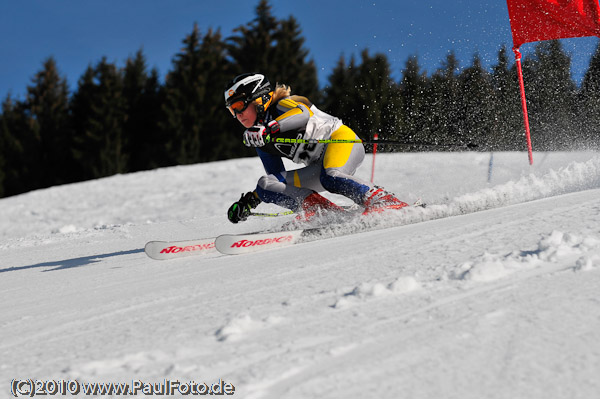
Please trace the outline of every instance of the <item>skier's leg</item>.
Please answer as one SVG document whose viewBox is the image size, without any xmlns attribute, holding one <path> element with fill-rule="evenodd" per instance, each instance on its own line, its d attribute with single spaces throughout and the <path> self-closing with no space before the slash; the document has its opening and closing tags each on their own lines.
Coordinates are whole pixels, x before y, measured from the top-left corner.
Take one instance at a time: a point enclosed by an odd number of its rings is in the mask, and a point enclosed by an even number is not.
<svg viewBox="0 0 600 399">
<path fill-rule="evenodd" d="M 296 211 L 304 199 L 313 192 L 312 190 L 287 184 L 288 172 L 283 172 L 282 175 L 285 180 L 280 180 L 274 175 L 266 175 L 261 177 L 258 182 L 256 189 L 257 194 L 262 201 L 268 203 L 272 203 Z"/>
<path fill-rule="evenodd" d="M 283 180 L 279 180 L 276 176 L 272 175 L 263 176 L 259 179 L 256 190 L 259 197 L 262 201 L 269 203 L 273 203 L 292 210 L 298 212 L 302 211 L 313 214 L 319 209 L 334 210 L 340 210 L 342 209 L 316 192 L 324 190 L 320 183 L 319 178 L 320 164 L 315 164 L 293 171 L 282 172 Z"/>
<path fill-rule="evenodd" d="M 351 199 L 358 204 L 363 204 L 365 194 L 372 188 L 371 184 L 358 178 L 353 176 L 363 161 L 365 156 L 365 151 L 362 143 L 332 143 L 327 145 L 323 158 L 322 167 L 320 171 L 320 182 L 325 189 L 330 192 L 343 195 Z M 344 125 L 331 134 L 331 139 L 336 140 L 354 140 L 360 138 L 348 127 Z"/>
<path fill-rule="evenodd" d="M 332 143 L 327 146 L 323 160 L 323 165 L 320 175 L 320 180 L 324 188 L 331 192 L 343 195 L 351 199 L 358 204 L 364 206 L 367 213 L 377 209 L 388 208 L 400 208 L 408 205 L 396 198 L 394 194 L 390 193 L 383 189 L 353 176 L 365 157 L 364 146 L 360 143 Z M 337 140 L 352 140 L 359 138 L 348 126 L 344 125 L 332 134 L 331 138 Z"/>
</svg>

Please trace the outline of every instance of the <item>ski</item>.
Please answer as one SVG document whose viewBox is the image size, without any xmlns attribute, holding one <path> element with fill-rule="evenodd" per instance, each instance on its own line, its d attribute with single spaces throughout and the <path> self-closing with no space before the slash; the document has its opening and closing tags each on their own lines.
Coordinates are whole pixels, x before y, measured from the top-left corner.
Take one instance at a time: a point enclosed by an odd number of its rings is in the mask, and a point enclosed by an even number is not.
<svg viewBox="0 0 600 399">
<path fill-rule="evenodd" d="M 215 238 L 202 239 L 181 241 L 150 241 L 145 246 L 145 252 L 148 257 L 157 260 L 166 260 L 192 256 L 202 255 L 212 253 L 216 253 L 215 242 Z"/>
<path fill-rule="evenodd" d="M 350 218 L 336 222 L 325 224 L 319 226 L 287 231 L 283 230 L 276 232 L 261 232 L 241 234 L 226 234 L 218 236 L 215 240 L 215 246 L 216 250 L 223 254 L 230 255 L 236 255 L 256 252 L 270 249 L 279 248 L 318 239 L 323 239 L 369 231 L 373 228 L 362 217 L 370 217 L 362 213 L 354 214 L 349 213 Z M 419 199 L 411 206 L 424 208 L 427 206 Z M 385 210 L 386 212 L 399 210 L 405 207 L 396 209 L 394 208 L 389 208 Z"/>
<path fill-rule="evenodd" d="M 290 231 L 268 232 L 263 232 L 244 234 L 226 234 L 218 236 L 215 240 L 215 248 L 221 253 L 229 255 L 235 255 L 260 251 L 267 249 L 278 248 L 294 244 L 300 239 L 304 230 L 292 230 Z"/>
<path fill-rule="evenodd" d="M 342 222 L 321 226 L 289 231 L 283 230 L 275 232 L 261 232 L 242 234 L 226 234 L 218 236 L 215 240 L 215 247 L 218 252 L 227 255 L 236 255 L 245 254 L 284 247 L 319 239 L 324 239 L 366 231 L 368 231 L 368 227 L 357 224 L 352 225 L 347 223 Z"/>
</svg>

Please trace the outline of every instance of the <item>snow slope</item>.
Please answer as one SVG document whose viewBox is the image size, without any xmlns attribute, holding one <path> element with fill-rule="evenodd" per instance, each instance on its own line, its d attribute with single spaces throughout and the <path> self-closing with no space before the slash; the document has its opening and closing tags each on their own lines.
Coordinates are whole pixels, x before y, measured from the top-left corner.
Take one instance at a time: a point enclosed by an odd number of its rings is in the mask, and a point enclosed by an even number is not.
<svg viewBox="0 0 600 399">
<path fill-rule="evenodd" d="M 163 262 L 148 259 L 143 252 L 144 243 L 152 239 L 177 240 L 272 228 L 286 219 L 253 219 L 234 227 L 225 220 L 225 210 L 244 191 L 251 190 L 262 171 L 258 159 L 244 159 L 143 172 L 43 190 L 0 200 L 0 396 L 9 397 L 12 378 L 27 378 L 127 383 L 172 380 L 214 383 L 220 379 L 235 385 L 235 398 L 366 398 L 594 398 L 600 391 L 600 163 L 598 153 L 535 153 L 535 166 L 529 167 L 525 153 L 478 153 L 382 154 L 377 157 L 376 181 L 409 202 L 421 197 L 431 205 L 380 218 L 375 230 L 241 256 L 210 255 Z M 359 172 L 364 178 L 370 177 L 370 157 Z M 260 210 L 276 211 L 281 208 L 261 204 Z M 343 197 L 329 196 L 340 203 L 347 203 Z"/>
</svg>

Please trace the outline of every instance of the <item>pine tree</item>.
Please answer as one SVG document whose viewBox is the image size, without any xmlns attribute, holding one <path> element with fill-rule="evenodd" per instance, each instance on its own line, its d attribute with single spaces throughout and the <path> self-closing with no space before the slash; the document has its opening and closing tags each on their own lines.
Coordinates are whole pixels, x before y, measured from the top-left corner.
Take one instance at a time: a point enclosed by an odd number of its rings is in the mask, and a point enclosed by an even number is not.
<svg viewBox="0 0 600 399">
<path fill-rule="evenodd" d="M 600 41 L 591 59 L 589 66 L 584 76 L 579 93 L 577 117 L 578 122 L 579 142 L 581 148 L 592 148 L 596 149 L 600 147 Z"/>
<path fill-rule="evenodd" d="M 68 90 L 66 79 L 60 77 L 54 59 L 50 58 L 44 62 L 42 71 L 38 72 L 33 79 L 33 85 L 27 88 L 26 108 L 28 109 L 29 119 L 28 124 L 35 142 L 28 150 L 34 153 L 36 158 L 30 167 L 37 172 L 32 176 L 35 188 L 48 187 L 58 184 L 62 184 L 74 181 L 74 177 L 72 173 L 74 166 L 71 150 L 72 146 L 72 136 L 70 127 Z"/>
<path fill-rule="evenodd" d="M 75 147 L 74 154 L 78 164 L 81 175 L 79 180 L 102 177 L 120 173 L 126 173 L 128 169 L 127 139 L 124 135 L 124 127 L 126 119 L 126 106 L 123 94 L 123 77 L 115 65 L 107 62 L 105 57 L 95 67 L 89 67 L 79 81 L 77 90 L 73 97 L 71 106 L 75 133 Z"/>
<path fill-rule="evenodd" d="M 476 54 L 473 59 L 472 65 L 462 71 L 459 75 L 460 89 L 460 100 L 459 115 L 456 122 L 459 127 L 459 135 L 464 138 L 462 143 L 475 143 L 479 144 L 482 150 L 495 148 L 494 139 L 491 134 L 491 128 L 494 122 L 492 105 L 493 103 L 493 90 L 490 77 L 483 67 L 479 55 Z"/>
<path fill-rule="evenodd" d="M 327 112 L 340 118 L 345 124 L 351 128 L 363 139 L 372 139 L 376 132 L 380 139 L 394 139 L 403 134 L 402 123 L 402 100 L 399 87 L 391 78 L 389 63 L 386 57 L 380 53 L 371 57 L 365 49 L 361 54 L 361 64 L 357 65 L 352 55 L 347 66 L 343 56 L 340 57 L 337 64 L 329 78 L 324 90 L 325 95 L 322 108 Z"/>
<path fill-rule="evenodd" d="M 228 45 L 228 52 L 231 57 L 236 68 L 235 73 L 258 72 L 265 74 L 272 84 L 279 83 L 290 85 L 294 93 L 306 96 L 313 102 L 317 103 L 320 99 L 317 77 L 316 68 L 313 60 L 307 61 L 309 51 L 305 48 L 298 21 L 292 16 L 285 20 L 279 21 L 272 15 L 271 6 L 267 0 L 261 0 L 256 9 L 256 18 L 248 24 L 239 27 L 234 30 L 235 35 L 227 39 Z"/>
<path fill-rule="evenodd" d="M 226 82 L 233 77 L 233 68 L 227 57 L 227 50 L 226 45 L 219 32 L 214 32 L 210 31 L 204 36 L 200 50 L 202 55 L 201 73 L 202 95 L 201 115 L 202 137 L 202 149 L 200 161 L 205 162 L 225 159 L 240 156 L 247 154 L 248 150 L 245 146 L 241 145 L 240 126 L 238 122 L 232 118 L 230 112 L 225 108 L 223 94 Z"/>
<path fill-rule="evenodd" d="M 8 151 L 5 136 L 3 133 L 5 129 L 4 128 L 5 122 L 3 113 L 0 113 L 0 198 L 4 197 L 6 192 L 5 186 L 6 172 L 7 166 L 6 155 Z"/>
<path fill-rule="evenodd" d="M 162 108 L 166 118 L 161 124 L 165 137 L 170 137 L 166 144 L 166 149 L 170 164 L 187 164 L 195 162 L 200 151 L 200 128 L 198 124 L 201 102 L 199 98 L 199 85 L 197 81 L 200 74 L 200 60 L 201 56 L 199 51 L 201 38 L 198 26 L 194 24 L 193 30 L 183 41 L 184 47 L 175 57 L 173 61 L 173 70 L 168 73 L 165 80 L 165 102 Z"/>
<path fill-rule="evenodd" d="M 533 145 L 539 150 L 558 150 L 572 147 L 573 116 L 575 109 L 575 84 L 572 79 L 570 70 L 571 64 L 570 56 L 564 52 L 561 42 L 556 40 L 537 42 L 533 57 L 528 57 L 523 64 L 523 69 Z"/>
<path fill-rule="evenodd" d="M 402 112 L 401 99 L 398 87 L 391 78 L 389 63 L 386 57 L 380 53 L 371 57 L 365 49 L 361 54 L 361 64 L 358 68 L 358 72 L 355 78 L 355 96 L 357 115 L 357 133 L 363 137 L 371 139 L 376 132 L 381 139 L 387 139 L 398 138 L 401 130 L 401 120 L 400 116 Z"/>
<path fill-rule="evenodd" d="M 157 72 L 154 68 L 148 75 L 145 57 L 140 49 L 134 57 L 127 60 L 123 73 L 123 94 L 127 116 L 123 129 L 127 147 L 125 151 L 129 156 L 129 170 L 136 171 L 158 167 L 163 164 L 160 151 L 161 147 L 160 131 L 158 125 L 160 118 L 161 97 L 162 93 Z"/>
<path fill-rule="evenodd" d="M 228 52 L 237 68 L 236 73 L 255 72 L 263 72 L 273 83 L 278 80 L 281 66 L 275 64 L 273 61 L 276 57 L 276 50 L 274 46 L 275 38 L 279 24 L 276 18 L 272 14 L 271 7 L 267 0 L 261 0 L 256 8 L 256 18 L 246 25 L 243 25 L 233 30 L 237 35 L 232 36 L 227 39 L 228 45 Z"/>
<path fill-rule="evenodd" d="M 306 96 L 314 103 L 319 103 L 321 99 L 314 60 L 307 61 L 309 52 L 304 46 L 305 39 L 301 36 L 301 31 L 296 19 L 292 15 L 286 20 L 281 21 L 274 35 L 275 42 L 276 41 L 273 64 L 279 67 L 273 77 L 278 82 L 292 85 L 293 92 Z"/>
<path fill-rule="evenodd" d="M 403 112 L 402 112 L 404 132 L 405 137 L 408 142 L 413 141 L 413 138 L 419 135 L 428 128 L 426 120 L 429 111 L 427 108 L 426 95 L 428 84 L 427 72 L 421 71 L 417 55 L 413 55 L 407 59 L 400 83 L 400 91 L 403 101 Z"/>
<path fill-rule="evenodd" d="M 173 60 L 173 70 L 167 75 L 165 85 L 166 97 L 163 109 L 166 118 L 161 125 L 166 137 L 170 137 L 167 147 L 171 162 L 175 164 L 187 164 L 202 161 L 210 161 L 220 159 L 237 154 L 233 148 L 240 148 L 239 128 L 234 123 L 224 106 L 223 93 L 225 83 L 231 79 L 231 66 L 226 57 L 226 49 L 219 32 L 214 33 L 211 29 L 203 38 L 196 24 L 192 33 L 185 38 L 183 50 Z"/>
<path fill-rule="evenodd" d="M 8 196 L 26 192 L 34 188 L 30 179 L 32 173 L 30 157 L 28 153 L 28 147 L 31 141 L 30 130 L 28 126 L 24 103 L 14 100 L 8 95 L 2 104 L 2 116 L 0 119 L 0 138 L 5 166 L 4 172 L 3 195 Z"/>
<path fill-rule="evenodd" d="M 497 64 L 492 67 L 491 81 L 494 95 L 493 95 L 491 107 L 493 115 L 493 120 L 491 126 L 491 134 L 493 138 L 493 145 L 491 149 L 507 151 L 510 150 L 522 150 L 525 144 L 524 131 L 524 125 L 521 106 L 517 73 L 515 67 L 510 68 L 506 45 L 504 46 L 498 52 Z"/>
<path fill-rule="evenodd" d="M 339 59 L 331 74 L 328 78 L 328 82 L 324 89 L 323 110 L 342 119 L 346 125 L 351 127 L 355 125 L 354 120 L 354 116 L 356 104 L 355 99 L 355 91 L 357 71 L 354 56 L 351 57 L 347 66 L 343 54 Z"/>
<path fill-rule="evenodd" d="M 0 133 L 0 198 L 4 197 L 5 193 L 4 181 L 5 181 L 6 171 L 5 173 L 6 165 L 5 154 L 6 150 L 4 140 Z M 0 114 L 0 127 L 2 124 L 2 114 Z M 0 130 L 1 132 L 1 127 Z"/>
<path fill-rule="evenodd" d="M 73 167 L 70 149 L 70 135 L 68 109 L 68 92 L 66 80 L 60 77 L 54 59 L 49 57 L 43 64 L 43 69 L 34 75 L 31 85 L 27 87 L 26 100 L 14 102 L 8 96 L 3 105 L 2 121 L 0 132 L 4 166 L 3 191 L 5 195 L 12 195 L 40 188 L 73 181 L 72 171 Z"/>
<path fill-rule="evenodd" d="M 433 143 L 441 143 L 464 142 L 464 138 L 460 136 L 461 132 L 457 123 L 460 117 L 460 103 L 459 98 L 460 94 L 457 73 L 459 69 L 459 64 L 454 52 L 449 52 L 441 68 L 436 71 L 432 77 L 426 95 L 428 112 L 427 121 L 428 129 L 417 136 L 417 141 Z"/>
</svg>

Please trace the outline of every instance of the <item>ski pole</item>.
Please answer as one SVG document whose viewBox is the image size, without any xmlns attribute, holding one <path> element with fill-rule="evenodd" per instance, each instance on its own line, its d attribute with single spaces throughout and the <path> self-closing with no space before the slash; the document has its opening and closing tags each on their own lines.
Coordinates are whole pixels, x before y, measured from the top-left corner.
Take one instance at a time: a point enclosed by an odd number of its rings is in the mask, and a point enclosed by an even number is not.
<svg viewBox="0 0 600 399">
<path fill-rule="evenodd" d="M 296 212 L 289 210 L 290 211 L 278 212 L 271 213 L 257 212 L 252 212 L 251 211 L 250 216 L 263 217 L 277 217 L 291 215 L 296 214 Z M 338 205 L 342 208 L 348 211 L 352 210 L 356 207 L 353 205 Z"/>
<path fill-rule="evenodd" d="M 277 213 L 268 213 L 256 212 L 252 212 L 251 211 L 250 216 L 263 217 L 276 217 L 290 215 L 295 213 L 291 210 L 289 211 Z"/>
<path fill-rule="evenodd" d="M 390 145 L 410 147 L 453 148 L 475 148 L 478 146 L 472 143 L 464 144 L 440 144 L 416 142 L 411 143 L 392 140 L 368 140 L 356 139 L 352 140 L 334 139 L 304 139 L 282 138 L 272 138 L 269 142 L 280 143 L 284 143 L 293 144 L 297 143 L 304 144 L 327 144 L 350 143 L 375 144 L 386 145 Z"/>
</svg>

